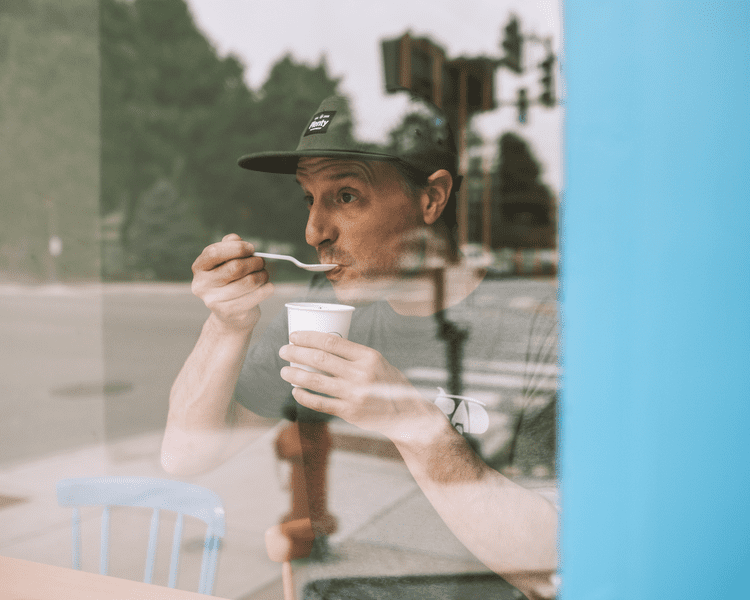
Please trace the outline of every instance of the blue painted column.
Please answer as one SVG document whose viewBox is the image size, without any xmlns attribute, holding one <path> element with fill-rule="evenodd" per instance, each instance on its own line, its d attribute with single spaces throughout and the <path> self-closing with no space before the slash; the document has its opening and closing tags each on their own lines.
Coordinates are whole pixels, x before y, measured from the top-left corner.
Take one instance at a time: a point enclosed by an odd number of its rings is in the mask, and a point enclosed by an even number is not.
<svg viewBox="0 0 750 600">
<path fill-rule="evenodd" d="M 700 2 L 569 0 L 564 4 L 565 54 L 561 61 L 566 85 L 566 177 L 562 221 L 563 396 L 561 458 L 563 503 L 561 597 L 569 600 L 750 598 L 750 2 Z"/>
</svg>

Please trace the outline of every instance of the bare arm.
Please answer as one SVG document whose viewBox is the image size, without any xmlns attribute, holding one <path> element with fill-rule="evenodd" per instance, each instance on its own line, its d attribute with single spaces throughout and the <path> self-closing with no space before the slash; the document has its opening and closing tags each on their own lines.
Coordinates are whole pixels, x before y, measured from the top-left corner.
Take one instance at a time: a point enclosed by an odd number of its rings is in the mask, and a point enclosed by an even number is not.
<svg viewBox="0 0 750 600">
<path fill-rule="evenodd" d="M 260 316 L 259 303 L 273 293 L 262 259 L 252 256 L 253 246 L 231 233 L 219 243 L 207 247 L 194 263 L 193 291 L 212 311 L 204 326 L 195 347 L 175 380 L 170 395 L 168 418 L 162 445 L 162 465 L 169 473 L 186 475 L 203 472 L 219 464 L 241 448 L 247 441 L 242 434 L 242 425 L 248 420 L 249 412 L 231 400 L 254 328 Z"/>
<path fill-rule="evenodd" d="M 281 358 L 318 368 L 329 376 L 284 366 L 281 373 L 283 379 L 300 386 L 293 390 L 294 399 L 311 409 L 332 414 L 363 428 L 378 431 L 392 440 L 399 450 L 416 481 L 440 516 L 461 542 L 481 561 L 533 599 L 554 595 L 549 579 L 557 567 L 557 537 L 558 515 L 556 508 L 541 495 L 518 485 L 491 468 L 476 455 L 464 438 L 455 431 L 438 407 L 422 398 L 405 377 L 376 351 L 335 336 L 313 332 L 298 332 L 291 335 L 294 345 L 284 346 L 280 352 Z"/>
<path fill-rule="evenodd" d="M 393 440 L 413 476 L 432 505 L 457 538 L 484 564 L 521 590 L 531 599 L 554 597 L 555 591 L 549 580 L 557 568 L 558 511 L 550 502 L 535 492 L 521 487 L 488 466 L 473 450 L 462 436 L 458 434 L 441 412 L 431 417 L 426 417 L 407 435 L 400 435 Z"/>
</svg>

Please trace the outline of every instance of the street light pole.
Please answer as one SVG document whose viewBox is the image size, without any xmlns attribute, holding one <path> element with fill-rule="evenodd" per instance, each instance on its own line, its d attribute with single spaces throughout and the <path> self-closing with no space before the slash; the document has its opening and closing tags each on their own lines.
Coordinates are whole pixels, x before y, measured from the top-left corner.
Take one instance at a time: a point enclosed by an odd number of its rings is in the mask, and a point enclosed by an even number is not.
<svg viewBox="0 0 750 600">
<path fill-rule="evenodd" d="M 441 267 L 433 270 L 433 286 L 434 290 L 435 316 L 438 327 L 438 335 L 446 344 L 446 364 L 448 371 L 448 379 L 447 386 L 450 394 L 459 396 L 463 394 L 462 373 L 463 351 L 464 344 L 469 334 L 468 329 L 448 320 L 445 314 L 445 269 Z"/>
</svg>

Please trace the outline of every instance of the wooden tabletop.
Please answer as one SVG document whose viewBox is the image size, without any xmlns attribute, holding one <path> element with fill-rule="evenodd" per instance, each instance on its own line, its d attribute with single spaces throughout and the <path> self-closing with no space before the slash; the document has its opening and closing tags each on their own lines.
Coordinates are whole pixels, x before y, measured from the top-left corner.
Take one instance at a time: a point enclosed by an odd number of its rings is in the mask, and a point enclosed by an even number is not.
<svg viewBox="0 0 750 600">
<path fill-rule="evenodd" d="M 0 600 L 184 600 L 209 600 L 216 597 L 113 577 L 18 559 L 0 556 Z"/>
</svg>

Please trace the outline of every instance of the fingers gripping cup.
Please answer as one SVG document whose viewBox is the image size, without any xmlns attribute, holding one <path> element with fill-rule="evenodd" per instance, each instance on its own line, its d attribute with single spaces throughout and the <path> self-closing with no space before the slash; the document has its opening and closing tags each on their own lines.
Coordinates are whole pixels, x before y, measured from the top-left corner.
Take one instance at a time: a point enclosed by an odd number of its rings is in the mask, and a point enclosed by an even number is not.
<svg viewBox="0 0 750 600">
<path fill-rule="evenodd" d="M 285 303 L 288 313 L 288 328 L 290 333 L 297 331 L 316 331 L 335 334 L 347 340 L 354 307 L 346 305 L 310 302 Z M 306 370 L 310 372 L 321 373 L 321 371 L 309 366 L 296 363 L 290 363 L 291 366 Z"/>
</svg>

